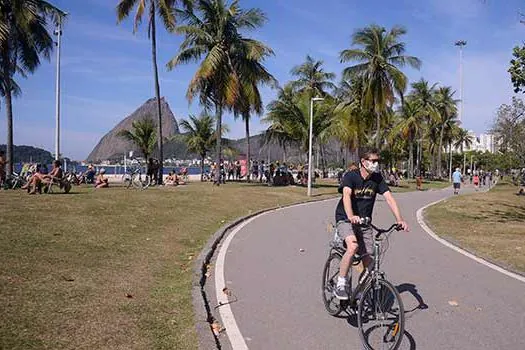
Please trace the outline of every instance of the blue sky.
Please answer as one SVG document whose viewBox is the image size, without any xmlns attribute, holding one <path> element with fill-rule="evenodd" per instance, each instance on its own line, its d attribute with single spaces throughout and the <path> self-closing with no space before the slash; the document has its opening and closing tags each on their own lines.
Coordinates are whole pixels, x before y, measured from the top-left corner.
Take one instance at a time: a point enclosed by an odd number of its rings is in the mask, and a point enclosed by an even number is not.
<svg viewBox="0 0 525 350">
<path fill-rule="evenodd" d="M 321 2 L 312 0 L 241 0 L 241 7 L 259 7 L 267 14 L 269 21 L 262 29 L 248 34 L 271 46 L 277 54 L 266 62 L 269 71 L 283 84 L 291 79 L 289 72 L 292 67 L 303 62 L 307 54 L 324 61 L 326 70 L 335 72 L 339 78 L 344 65 L 339 62 L 339 51 L 351 46 L 351 35 L 355 29 L 374 23 L 388 28 L 396 24 L 403 25 L 408 32 L 404 39 L 407 44 L 407 54 L 419 57 L 423 62 L 422 70 L 404 69 L 412 82 L 423 77 L 429 81 L 451 86 L 459 92 L 459 53 L 453 42 L 459 39 L 467 40 L 468 44 L 464 51 L 464 126 L 479 133 L 488 129 L 499 105 L 509 102 L 513 94 L 507 70 L 513 47 L 525 39 L 525 25 L 519 23 L 518 10 L 525 10 L 525 2 L 521 0 L 381 0 L 326 0 Z M 66 156 L 80 160 L 84 159 L 102 136 L 154 94 L 151 71 L 151 49 L 144 26 L 133 36 L 131 21 L 116 25 L 115 7 L 118 0 L 52 0 L 54 4 L 71 13 L 64 30 L 62 50 L 62 151 Z M 14 102 L 15 144 L 30 144 L 52 151 L 54 147 L 55 87 L 55 54 L 49 62 L 45 61 L 35 74 L 26 79 L 18 78 L 24 94 Z M 195 65 L 182 66 L 168 73 L 164 65 L 177 53 L 181 38 L 161 30 L 158 40 L 158 57 L 161 81 L 161 94 L 166 97 L 178 121 L 202 110 L 196 101 L 190 106 L 185 98 L 186 87 L 195 70 Z M 229 137 L 235 138 L 244 137 L 244 126 L 227 115 L 224 120 L 230 127 Z M 0 107 L 0 143 L 5 143 L 5 108 Z M 267 127 L 254 118 L 251 127 L 252 134 L 263 130 Z M 263 89 L 265 105 L 273 99 L 275 91 Z"/>
</svg>

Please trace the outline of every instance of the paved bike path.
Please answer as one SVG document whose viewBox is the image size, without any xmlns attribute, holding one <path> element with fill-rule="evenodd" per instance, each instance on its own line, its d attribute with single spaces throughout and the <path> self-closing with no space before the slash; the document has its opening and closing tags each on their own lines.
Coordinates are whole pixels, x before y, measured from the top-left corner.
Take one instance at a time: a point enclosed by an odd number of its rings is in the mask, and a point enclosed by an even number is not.
<svg viewBox="0 0 525 350">
<path fill-rule="evenodd" d="M 230 305 L 241 334 L 250 349 L 361 349 L 356 325 L 349 323 L 347 318 L 333 318 L 326 313 L 321 297 L 321 275 L 331 237 L 325 226 L 332 221 L 337 200 L 333 200 L 280 210 L 257 218 L 240 230 L 231 242 L 226 253 L 224 273 L 227 286 L 239 300 Z M 422 206 L 450 195 L 451 190 L 394 194 L 411 228 L 411 232 L 396 232 L 391 236 L 389 249 L 384 258 L 382 267 L 390 281 L 400 289 L 406 311 L 406 330 L 401 349 L 525 349 L 525 284 L 482 265 L 444 246 L 425 233 L 417 223 L 415 212 Z M 394 221 L 385 202 L 379 196 L 374 213 L 374 223 L 379 226 L 389 225 Z M 226 337 L 221 337 L 223 348 L 232 348 Z"/>
</svg>

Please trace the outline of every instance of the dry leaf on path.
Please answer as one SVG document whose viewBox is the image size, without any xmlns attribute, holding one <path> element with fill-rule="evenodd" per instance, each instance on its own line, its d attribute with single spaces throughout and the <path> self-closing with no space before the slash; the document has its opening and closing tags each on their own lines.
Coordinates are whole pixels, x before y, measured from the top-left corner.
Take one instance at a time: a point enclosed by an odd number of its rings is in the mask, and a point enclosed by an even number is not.
<svg viewBox="0 0 525 350">
<path fill-rule="evenodd" d="M 449 303 L 448 304 L 451 306 L 457 307 L 459 305 L 457 301 L 451 300 L 447 302 Z"/>
</svg>

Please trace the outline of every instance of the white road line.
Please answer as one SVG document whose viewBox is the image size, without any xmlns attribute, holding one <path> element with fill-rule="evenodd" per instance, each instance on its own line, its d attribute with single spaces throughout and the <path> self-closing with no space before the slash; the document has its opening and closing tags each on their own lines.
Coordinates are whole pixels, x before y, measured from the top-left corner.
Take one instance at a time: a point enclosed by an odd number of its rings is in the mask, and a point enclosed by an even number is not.
<svg viewBox="0 0 525 350">
<path fill-rule="evenodd" d="M 316 204 L 327 201 L 334 200 L 340 198 L 332 198 L 324 200 L 302 203 L 265 212 L 255 216 L 243 222 L 234 228 L 227 236 L 220 247 L 215 264 L 215 282 L 217 301 L 219 305 L 224 304 L 218 308 L 221 319 L 227 335 L 234 350 L 247 350 L 248 347 L 240 331 L 228 301 L 227 295 L 223 292 L 223 288 L 227 287 L 225 281 L 225 275 L 224 270 L 226 253 L 231 242 L 237 233 L 248 224 L 259 217 L 285 209 L 297 207 L 312 204 Z"/>
<path fill-rule="evenodd" d="M 494 270 L 513 278 L 517 280 L 525 283 L 525 277 L 507 270 L 499 266 L 489 262 L 462 249 L 454 245 L 446 240 L 441 238 L 434 233 L 428 226 L 424 221 L 423 216 L 423 211 L 427 208 L 444 200 L 448 198 L 445 198 L 426 205 L 418 210 L 416 213 L 417 220 L 420 226 L 433 238 L 442 244 L 469 258 Z"/>
</svg>

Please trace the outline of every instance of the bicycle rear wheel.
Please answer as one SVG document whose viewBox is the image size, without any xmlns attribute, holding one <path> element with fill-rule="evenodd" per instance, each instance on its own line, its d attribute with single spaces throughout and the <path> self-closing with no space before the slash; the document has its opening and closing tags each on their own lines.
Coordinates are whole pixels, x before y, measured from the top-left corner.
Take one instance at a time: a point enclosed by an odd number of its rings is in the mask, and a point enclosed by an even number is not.
<svg viewBox="0 0 525 350">
<path fill-rule="evenodd" d="M 359 302 L 357 319 L 358 323 L 359 334 L 363 345 L 369 350 L 385 349 L 392 350 L 398 349 L 403 337 L 404 331 L 404 309 L 400 295 L 394 286 L 389 282 L 381 278 L 374 278 L 365 288 Z"/>
<path fill-rule="evenodd" d="M 333 252 L 335 253 L 331 253 L 325 264 L 323 271 L 322 286 L 322 296 L 325 307 L 328 313 L 333 316 L 336 316 L 344 309 L 339 300 L 335 296 L 334 292 L 336 287 L 337 282 L 337 278 L 339 274 L 339 270 L 340 262 L 342 257 L 339 253 Z"/>
</svg>

